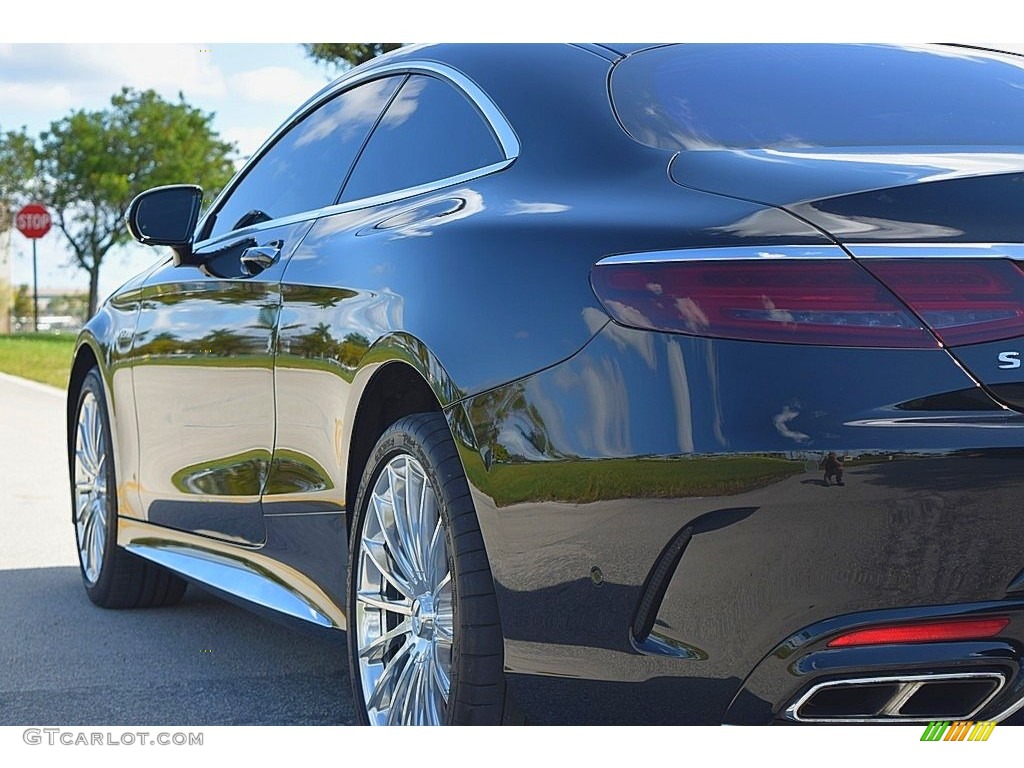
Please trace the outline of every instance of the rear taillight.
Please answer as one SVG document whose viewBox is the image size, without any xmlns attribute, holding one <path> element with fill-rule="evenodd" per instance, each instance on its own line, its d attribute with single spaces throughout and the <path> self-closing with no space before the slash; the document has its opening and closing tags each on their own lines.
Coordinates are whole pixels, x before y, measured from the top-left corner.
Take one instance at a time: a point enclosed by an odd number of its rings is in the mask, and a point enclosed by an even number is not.
<svg viewBox="0 0 1024 768">
<path fill-rule="evenodd" d="M 860 262 L 883 282 L 915 312 L 948 347 L 993 341 L 1024 335 L 1024 273 L 1016 263 L 1005 259 L 965 259 L 946 258 L 868 259 Z"/>
<path fill-rule="evenodd" d="M 644 260 L 644 255 L 606 259 L 594 266 L 591 279 L 595 293 L 613 319 L 626 326 L 702 336 L 758 341 L 862 347 L 937 348 L 937 341 L 886 287 L 850 258 L 821 258 L 687 259 L 683 250 L 680 260 L 664 259 Z"/>
</svg>

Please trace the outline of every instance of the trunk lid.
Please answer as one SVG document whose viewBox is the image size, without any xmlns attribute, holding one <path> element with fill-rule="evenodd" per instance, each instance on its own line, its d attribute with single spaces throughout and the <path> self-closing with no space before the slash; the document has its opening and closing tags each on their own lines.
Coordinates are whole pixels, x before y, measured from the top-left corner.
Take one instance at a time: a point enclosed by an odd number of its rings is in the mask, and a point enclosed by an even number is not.
<svg viewBox="0 0 1024 768">
<path fill-rule="evenodd" d="M 751 200 L 786 210 L 826 232 L 894 293 L 934 332 L 946 348 L 992 395 L 1013 408 L 1024 409 L 1024 221 L 1024 151 L 933 151 L 874 147 L 869 150 L 723 150 L 679 152 L 669 172 L 675 183 L 709 192 Z M 757 233 L 761 222 L 747 221 L 735 225 Z"/>
<path fill-rule="evenodd" d="M 1024 242 L 1024 146 L 995 151 L 955 149 L 890 148 L 791 150 L 730 150 L 684 151 L 677 154 L 670 167 L 671 179 L 683 186 L 784 208 L 830 234 L 842 243 L 869 242 L 968 242 L 973 243 Z"/>
</svg>

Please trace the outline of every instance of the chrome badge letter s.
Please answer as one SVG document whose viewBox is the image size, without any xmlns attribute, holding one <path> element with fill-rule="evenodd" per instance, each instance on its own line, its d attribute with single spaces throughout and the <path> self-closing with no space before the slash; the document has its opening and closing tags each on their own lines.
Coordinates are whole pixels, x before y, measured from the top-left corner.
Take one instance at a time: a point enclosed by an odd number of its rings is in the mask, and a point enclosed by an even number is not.
<svg viewBox="0 0 1024 768">
<path fill-rule="evenodd" d="M 1001 364 L 999 366 L 1000 369 L 1015 369 L 1021 367 L 1020 353 L 1015 351 L 999 352 L 998 358 Z"/>
</svg>

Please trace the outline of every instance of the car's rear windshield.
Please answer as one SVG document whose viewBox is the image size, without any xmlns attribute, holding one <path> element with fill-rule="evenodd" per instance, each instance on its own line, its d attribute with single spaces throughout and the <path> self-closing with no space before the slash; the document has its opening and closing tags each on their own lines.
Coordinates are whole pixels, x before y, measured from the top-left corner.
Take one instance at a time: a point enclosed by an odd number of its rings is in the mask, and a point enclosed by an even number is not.
<svg viewBox="0 0 1024 768">
<path fill-rule="evenodd" d="M 617 114 L 629 134 L 641 143 L 665 149 L 789 149 L 823 147 L 1019 146 L 1024 145 L 1024 57 L 949 46 L 907 47 L 872 45 L 724 45 L 690 44 L 656 48 L 630 56 L 615 67 L 610 87 Z"/>
</svg>

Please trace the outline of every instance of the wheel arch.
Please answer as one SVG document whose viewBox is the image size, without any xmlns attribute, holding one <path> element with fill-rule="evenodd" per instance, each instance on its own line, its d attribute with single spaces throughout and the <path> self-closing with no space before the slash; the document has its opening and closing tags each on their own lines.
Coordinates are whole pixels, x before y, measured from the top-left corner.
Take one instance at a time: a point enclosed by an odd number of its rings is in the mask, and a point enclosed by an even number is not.
<svg viewBox="0 0 1024 768">
<path fill-rule="evenodd" d="M 88 326 L 79 338 L 73 357 L 66 398 L 66 452 L 69 483 L 73 482 L 72 474 L 72 455 L 77 418 L 78 399 L 84 380 L 93 366 L 97 369 L 103 386 L 106 416 L 110 427 L 111 450 L 114 458 L 115 474 L 119 509 L 133 509 L 130 497 L 125 495 L 124 480 L 126 469 L 122 464 L 123 459 L 121 426 L 116 416 L 120 406 L 115 401 L 113 381 L 114 369 L 100 337 L 91 332 Z M 130 422 L 135 416 L 131 404 L 127 404 L 130 424 L 122 425 L 129 429 L 135 428 Z M 126 475 L 131 478 L 132 474 L 130 467 Z"/>
<path fill-rule="evenodd" d="M 70 474 L 71 468 L 70 464 L 73 437 L 77 419 L 78 396 L 87 373 L 94 367 L 99 368 L 101 376 L 105 380 L 103 368 L 100 362 L 103 358 L 96 348 L 96 342 L 88 336 L 83 335 L 79 340 L 74 355 L 67 388 L 66 409 L 66 440 Z"/>
<path fill-rule="evenodd" d="M 463 397 L 437 358 L 421 340 L 407 333 L 393 333 L 381 338 L 363 356 L 353 382 L 357 396 L 352 398 L 353 410 L 348 422 L 351 426 L 345 480 L 346 523 L 350 530 L 360 479 L 374 445 L 387 428 L 403 417 L 420 412 L 444 412 L 445 408 Z"/>
</svg>

